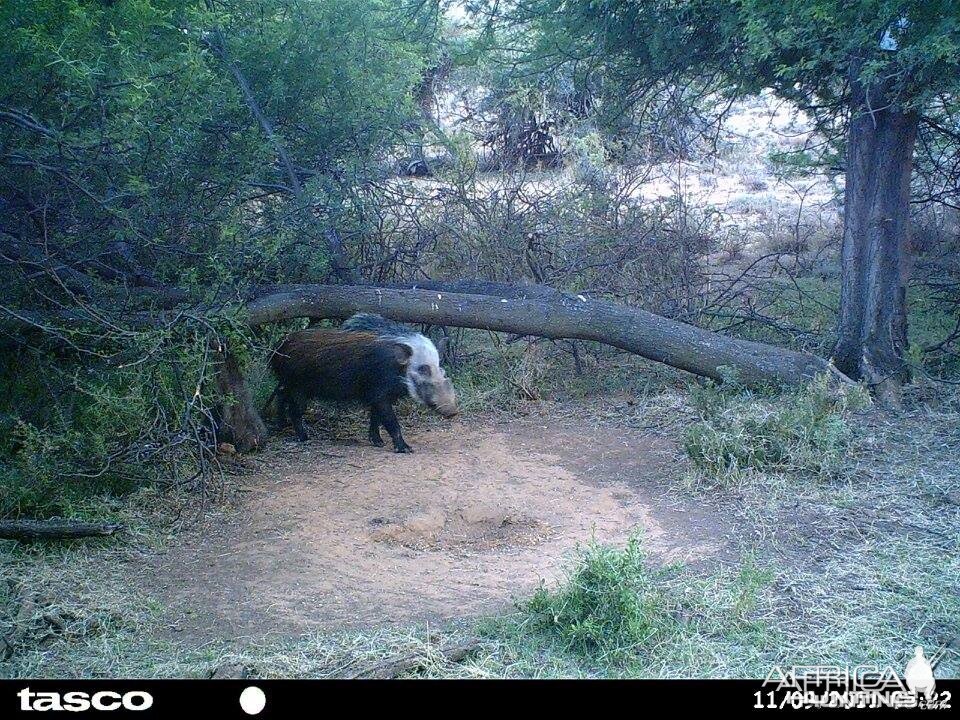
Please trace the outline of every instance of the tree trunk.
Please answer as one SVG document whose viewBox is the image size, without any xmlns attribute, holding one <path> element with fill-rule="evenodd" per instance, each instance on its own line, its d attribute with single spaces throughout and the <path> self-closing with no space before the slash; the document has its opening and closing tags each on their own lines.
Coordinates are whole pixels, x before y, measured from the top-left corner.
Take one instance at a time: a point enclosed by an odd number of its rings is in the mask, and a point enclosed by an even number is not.
<svg viewBox="0 0 960 720">
<path fill-rule="evenodd" d="M 747 385 L 800 383 L 821 373 L 837 374 L 835 369 L 823 359 L 807 354 L 725 336 L 637 309 L 557 292 L 555 298 L 545 299 L 445 292 L 441 290 L 397 289 L 350 286 L 305 285 L 260 298 L 247 304 L 248 322 L 253 326 L 301 317 L 320 318 L 344 318 L 356 312 L 376 312 L 400 321 L 475 328 L 545 337 L 598 341 L 695 374 L 721 380 L 732 370 Z"/>
<path fill-rule="evenodd" d="M 0 539 L 12 539 L 21 541 L 32 540 L 57 540 L 111 535 L 122 529 L 122 525 L 116 524 L 93 523 L 71 520 L 17 520 L 15 521 L 0 521 Z"/>
<path fill-rule="evenodd" d="M 842 256 L 842 287 L 838 341 L 833 353 L 835 366 L 850 378 L 866 380 L 882 401 L 896 402 L 900 384 L 908 380 L 910 374 L 905 358 L 907 346 L 906 295 L 910 188 L 913 154 L 919 116 L 887 103 L 884 93 L 872 88 L 870 93 L 856 80 L 852 86 L 854 114 L 849 123 Z"/>
<path fill-rule="evenodd" d="M 216 357 L 215 366 L 215 376 L 217 389 L 223 400 L 218 410 L 218 440 L 230 441 L 239 452 L 246 452 L 261 447 L 267 436 L 267 430 L 247 388 L 237 359 L 222 340 L 212 340 L 211 345 Z"/>
</svg>

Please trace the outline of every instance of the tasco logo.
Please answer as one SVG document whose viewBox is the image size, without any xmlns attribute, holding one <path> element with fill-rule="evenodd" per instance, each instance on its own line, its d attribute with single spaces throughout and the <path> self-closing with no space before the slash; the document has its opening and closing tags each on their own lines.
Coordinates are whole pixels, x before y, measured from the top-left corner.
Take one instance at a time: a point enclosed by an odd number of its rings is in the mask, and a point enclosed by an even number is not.
<svg viewBox="0 0 960 720">
<path fill-rule="evenodd" d="M 76 691 L 62 694 L 57 692 L 35 692 L 26 687 L 17 693 L 22 711 L 56 711 L 83 712 L 91 710 L 104 711 L 126 710 L 131 711 L 141 711 L 149 709 L 153 704 L 153 696 L 145 691 L 132 691 L 124 693 L 105 691 L 90 693 Z"/>
</svg>

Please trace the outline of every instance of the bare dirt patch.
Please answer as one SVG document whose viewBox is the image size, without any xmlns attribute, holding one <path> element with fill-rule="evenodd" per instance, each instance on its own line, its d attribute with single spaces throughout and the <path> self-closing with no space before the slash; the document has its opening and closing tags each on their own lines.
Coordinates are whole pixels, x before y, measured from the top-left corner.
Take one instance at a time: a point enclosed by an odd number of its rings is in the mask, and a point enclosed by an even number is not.
<svg viewBox="0 0 960 720">
<path fill-rule="evenodd" d="M 246 636 L 426 621 L 437 622 L 495 612 L 535 588 L 542 579 L 557 579 L 576 544 L 590 540 L 621 543 L 636 529 L 642 529 L 655 559 L 699 562 L 719 557 L 729 551 L 728 525 L 719 511 L 671 496 L 666 485 L 678 473 L 679 456 L 671 440 L 628 428 L 558 428 L 534 418 L 500 423 L 457 422 L 408 432 L 414 455 L 399 455 L 352 440 L 337 440 L 321 433 L 304 446 L 281 440 L 257 461 L 257 473 L 243 479 L 247 482 L 240 506 L 189 532 L 175 545 L 148 558 L 143 579 L 168 609 L 171 630 L 204 636 Z"/>
</svg>

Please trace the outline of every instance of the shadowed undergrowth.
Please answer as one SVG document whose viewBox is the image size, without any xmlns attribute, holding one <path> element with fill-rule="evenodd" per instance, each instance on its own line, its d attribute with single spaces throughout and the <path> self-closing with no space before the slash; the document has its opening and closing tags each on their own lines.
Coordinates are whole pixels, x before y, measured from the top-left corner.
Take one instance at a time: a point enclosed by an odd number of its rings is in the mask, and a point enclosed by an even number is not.
<svg viewBox="0 0 960 720">
<path fill-rule="evenodd" d="M 733 482 L 744 473 L 770 471 L 790 472 L 809 477 L 828 479 L 841 471 L 845 452 L 853 438 L 849 416 L 870 406 L 870 399 L 866 390 L 859 386 L 851 389 L 832 387 L 829 378 L 823 376 L 807 385 L 773 397 L 760 395 L 739 387 L 735 382 L 726 384 L 722 390 L 711 382 L 691 392 L 691 403 L 699 415 L 699 420 L 687 428 L 683 436 L 683 447 L 697 468 L 715 483 Z"/>
</svg>

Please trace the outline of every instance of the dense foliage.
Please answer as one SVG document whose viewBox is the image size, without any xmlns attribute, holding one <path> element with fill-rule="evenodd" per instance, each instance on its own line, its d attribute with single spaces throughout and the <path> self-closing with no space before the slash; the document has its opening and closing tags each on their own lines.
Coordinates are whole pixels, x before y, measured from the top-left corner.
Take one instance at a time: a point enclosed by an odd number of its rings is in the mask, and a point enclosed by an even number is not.
<svg viewBox="0 0 960 720">
<path fill-rule="evenodd" d="M 235 332 L 216 309 L 253 284 L 323 279 L 329 263 L 328 241 L 320 227 L 350 229 L 349 192 L 371 174 L 405 132 L 411 116 L 411 93 L 428 54 L 436 17 L 426 10 L 387 0 L 211 2 L 180 0 L 16 0 L 0 5 L 4 52 L 0 54 L 0 259 L 4 267 L 0 298 L 5 333 L 0 404 L 0 513 L 71 511 L 58 488 L 132 480 L 158 472 L 166 478 L 196 479 L 205 462 L 199 437 L 211 408 L 207 338 Z M 297 198 L 276 153 L 278 143 L 287 151 L 304 192 Z M 250 88 L 274 135 L 270 137 L 241 91 L 234 68 Z M 169 310 L 186 299 L 193 310 L 146 317 L 141 311 Z"/>
<path fill-rule="evenodd" d="M 841 113 L 848 81 L 856 77 L 868 83 L 879 78 L 893 82 L 897 101 L 920 107 L 960 87 L 960 14 L 954 2 L 871 0 L 844 2 L 833 0 L 771 2 L 767 0 L 611 0 L 567 3 L 555 0 L 515 5 L 508 32 L 515 41 L 513 57 L 545 68 L 569 67 L 579 82 L 603 94 L 618 111 L 671 83 L 691 83 L 703 88 L 749 95 L 767 87 L 811 109 L 827 109 Z"/>
<path fill-rule="evenodd" d="M 259 287 L 337 276 L 336 255 L 341 247 L 357 276 L 376 282 L 410 281 L 429 276 L 536 282 L 638 305 L 673 318 L 827 354 L 835 319 L 836 277 L 820 274 L 819 251 L 804 259 L 799 223 L 786 240 L 796 256 L 788 273 L 776 252 L 768 262 L 737 267 L 737 238 L 721 264 L 721 213 L 682 192 L 651 202 L 639 191 L 658 162 L 687 159 L 708 147 L 732 98 L 768 88 L 806 109 L 818 123 L 818 143 L 777 162 L 796 174 L 839 162 L 850 78 L 869 83 L 883 76 L 888 96 L 922 111 L 916 197 L 927 206 L 958 204 L 958 15 L 954 3 L 723 0 L 479 3 L 463 8 L 404 0 L 15 0 L 0 5 L 0 268 L 0 516 L 83 513 L 90 491 L 129 489 L 150 478 L 192 488 L 210 488 L 217 401 L 227 393 L 214 381 L 224 340 L 243 361 L 273 342 L 272 336 L 252 337 L 235 308 Z M 920 274 L 939 283 L 924 289 L 913 361 L 948 375 L 957 365 L 956 277 L 940 271 Z M 423 183 L 397 181 L 397 169 L 412 157 L 439 174 Z M 957 245 L 947 216 L 939 215 L 938 257 Z M 561 345 L 584 370 L 577 344 Z M 784 239 L 771 229 L 771 246 Z"/>
</svg>

